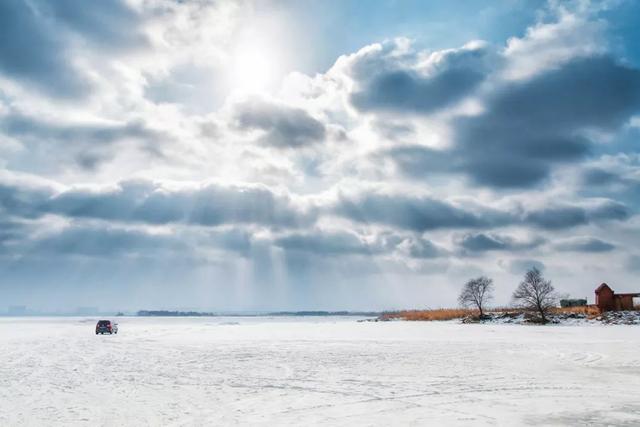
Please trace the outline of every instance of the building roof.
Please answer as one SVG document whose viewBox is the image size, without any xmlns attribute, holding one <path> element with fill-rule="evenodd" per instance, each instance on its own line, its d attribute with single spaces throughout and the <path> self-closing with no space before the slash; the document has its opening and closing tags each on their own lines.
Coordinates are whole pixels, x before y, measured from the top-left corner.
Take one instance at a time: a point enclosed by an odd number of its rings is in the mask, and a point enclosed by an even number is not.
<svg viewBox="0 0 640 427">
<path fill-rule="evenodd" d="M 624 297 L 640 297 L 640 293 L 616 293 L 615 296 Z"/>
<path fill-rule="evenodd" d="M 602 290 L 607 289 L 608 289 L 613 292 L 613 291 L 606 283 L 602 283 L 598 288 L 596 288 L 595 292 L 596 294 L 601 292 Z"/>
</svg>

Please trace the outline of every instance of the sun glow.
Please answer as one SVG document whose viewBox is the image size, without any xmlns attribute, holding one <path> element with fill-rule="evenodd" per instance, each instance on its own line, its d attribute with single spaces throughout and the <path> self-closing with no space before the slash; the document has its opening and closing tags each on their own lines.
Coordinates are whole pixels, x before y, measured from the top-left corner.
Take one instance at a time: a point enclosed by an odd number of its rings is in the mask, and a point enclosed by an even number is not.
<svg viewBox="0 0 640 427">
<path fill-rule="evenodd" d="M 243 92 L 262 92 L 272 87 L 275 83 L 278 73 L 278 58 L 275 49 L 264 44 L 252 43 L 238 46 L 232 56 L 231 76 L 232 87 L 236 90 Z"/>
</svg>

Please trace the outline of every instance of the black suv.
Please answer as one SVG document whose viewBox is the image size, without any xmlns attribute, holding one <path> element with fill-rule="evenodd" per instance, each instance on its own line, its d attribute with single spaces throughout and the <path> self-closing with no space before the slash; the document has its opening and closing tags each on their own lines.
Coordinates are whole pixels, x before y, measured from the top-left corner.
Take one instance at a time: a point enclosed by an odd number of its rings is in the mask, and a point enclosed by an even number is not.
<svg viewBox="0 0 640 427">
<path fill-rule="evenodd" d="M 95 333 L 98 334 L 102 334 L 106 333 L 113 334 L 117 334 L 118 332 L 118 324 L 109 320 L 99 320 L 96 326 Z"/>
</svg>

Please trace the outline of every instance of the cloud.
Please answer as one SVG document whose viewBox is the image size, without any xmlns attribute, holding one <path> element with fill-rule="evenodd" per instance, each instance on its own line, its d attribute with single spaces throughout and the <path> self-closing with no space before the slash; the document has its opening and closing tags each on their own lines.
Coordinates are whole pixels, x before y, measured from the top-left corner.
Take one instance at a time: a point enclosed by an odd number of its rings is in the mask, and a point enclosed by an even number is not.
<svg viewBox="0 0 640 427">
<path fill-rule="evenodd" d="M 358 255 L 377 256 L 385 256 L 394 254 L 404 257 L 419 259 L 427 259 L 445 256 L 447 252 L 442 248 L 429 240 L 417 235 L 406 235 L 389 231 L 385 231 L 375 235 L 363 236 L 344 230 L 331 230 L 316 229 L 306 232 L 290 233 L 274 239 L 273 244 L 288 251 L 306 252 L 324 256 Z"/>
<path fill-rule="evenodd" d="M 625 204 L 610 200 L 605 200 L 591 207 L 587 210 L 587 214 L 590 220 L 597 221 L 601 221 L 616 220 L 620 221 L 625 220 L 631 216 L 631 214 L 628 208 Z"/>
<path fill-rule="evenodd" d="M 36 88 L 39 93 L 60 98 L 76 98 L 87 94 L 91 88 L 90 79 L 78 66 L 74 56 L 74 49 L 86 43 L 102 50 L 114 48 L 129 49 L 133 46 L 144 44 L 145 39 L 137 30 L 140 18 L 134 11 L 123 2 L 115 0 L 107 0 L 99 2 L 90 8 L 78 7 L 77 1 L 69 0 L 54 1 L 36 0 L 27 2 L 20 0 L 7 0 L 0 3 L 0 72 L 11 78 Z"/>
<path fill-rule="evenodd" d="M 427 230 L 493 228 L 514 225 L 533 226 L 537 228 L 550 230 L 565 229 L 602 221 L 622 221 L 627 219 L 631 214 L 626 205 L 612 200 L 602 199 L 591 200 L 586 203 L 577 204 L 563 203 L 549 203 L 545 207 L 527 206 L 515 206 L 498 209 L 468 200 L 463 204 L 427 196 L 410 196 L 388 193 L 364 191 L 358 194 L 341 194 L 331 209 L 337 214 L 357 222 L 379 224 L 405 229 L 423 232 Z M 482 240 L 489 236 L 479 235 L 475 237 Z M 468 244 L 473 245 L 473 236 Z"/>
<path fill-rule="evenodd" d="M 0 206 L 7 212 L 14 215 L 33 218 L 48 214 L 60 215 L 71 218 L 101 219 L 111 221 L 156 224 L 182 223 L 195 225 L 214 226 L 231 223 L 259 224 L 277 227 L 284 226 L 295 227 L 313 222 L 315 218 L 314 210 L 295 202 L 289 196 L 276 194 L 265 186 L 228 186 L 212 183 L 173 186 L 145 180 L 122 182 L 110 187 L 84 188 L 70 188 L 57 192 L 52 188 L 44 186 L 28 188 L 13 184 L 0 184 Z"/>
<path fill-rule="evenodd" d="M 470 233 L 463 236 L 459 243 L 462 248 L 471 252 L 483 252 L 499 250 L 502 251 L 515 251 L 535 248 L 541 245 L 544 241 L 543 239 L 539 239 L 528 241 L 519 241 L 510 236 L 491 233 Z"/>
<path fill-rule="evenodd" d="M 563 251 L 582 252 L 589 252 L 598 253 L 611 251 L 615 249 L 615 245 L 611 243 L 604 241 L 594 237 L 584 236 L 577 236 L 579 237 L 574 237 L 557 242 L 554 246 L 557 250 Z"/>
<path fill-rule="evenodd" d="M 574 206 L 563 206 L 559 207 L 551 207 L 537 210 L 530 212 L 526 215 L 526 221 L 538 227 L 546 229 L 563 229 L 586 224 L 588 220 L 587 213 L 582 207 Z"/>
<path fill-rule="evenodd" d="M 543 184 L 559 166 L 578 163 L 588 158 L 597 149 L 593 135 L 615 134 L 640 110 L 640 71 L 635 66 L 616 60 L 596 39 L 602 35 L 602 25 L 588 20 L 583 14 L 559 10 L 556 22 L 535 25 L 523 38 L 512 38 L 504 51 L 500 52 L 483 43 L 472 43 L 461 48 L 428 53 L 415 51 L 409 42 L 401 41 L 369 46 L 338 61 L 329 75 L 347 76 L 354 88 L 347 91 L 354 106 L 361 111 L 377 112 L 415 113 L 415 118 L 440 114 L 436 127 L 448 129 L 431 136 L 440 142 L 437 150 L 422 140 L 409 144 L 405 141 L 411 122 L 400 127 L 380 127 L 385 115 L 376 116 L 376 126 L 387 141 L 380 153 L 388 156 L 405 176 L 426 179 L 437 174 L 464 175 L 474 184 L 495 189 L 530 188 Z M 460 112 L 447 108 L 463 99 L 468 101 Z"/>
<path fill-rule="evenodd" d="M 629 271 L 631 271 L 635 272 L 640 271 L 640 255 L 632 255 L 627 258 L 626 266 Z"/>
<path fill-rule="evenodd" d="M 136 121 L 125 123 L 83 123 L 53 122 L 32 117 L 17 113 L 0 116 L 0 128 L 4 134 L 21 139 L 27 138 L 37 141 L 58 141 L 70 144 L 105 144 L 122 141 L 132 138 L 139 139 L 159 139 L 160 135 L 147 127 L 144 123 Z"/>
<path fill-rule="evenodd" d="M 259 130 L 264 133 L 260 140 L 268 145 L 280 148 L 301 148 L 322 141 L 325 137 L 326 131 L 325 126 L 303 109 L 276 103 L 257 98 L 252 98 L 234 106 L 234 122 L 239 129 L 246 130 Z"/>
<path fill-rule="evenodd" d="M 401 241 L 397 246 L 399 252 L 412 258 L 421 259 L 428 259 L 442 257 L 448 255 L 448 252 L 431 241 L 421 237 L 412 236 L 401 240 Z"/>
<path fill-rule="evenodd" d="M 462 171 L 460 159 L 456 158 L 450 150 L 437 150 L 419 145 L 401 145 L 380 151 L 376 157 L 378 161 L 388 156 L 394 163 L 402 174 L 412 178 L 422 179 L 431 177 L 441 174 L 450 174 Z"/>
<path fill-rule="evenodd" d="M 552 22 L 539 22 L 528 28 L 524 37 L 513 37 L 508 40 L 503 54 L 508 60 L 503 74 L 509 79 L 516 80 L 529 78 L 541 72 L 556 68 L 574 59 L 600 55 L 606 51 L 604 32 L 607 26 L 603 21 L 590 18 L 587 10 L 567 10 L 560 4 L 551 4 Z"/>
<path fill-rule="evenodd" d="M 77 71 L 71 64 L 70 58 L 64 50 L 64 42 L 53 30 L 47 31 L 47 26 L 40 21 L 37 11 L 28 3 L 20 0 L 8 0 L 0 3 L 0 69 L 4 74 L 16 79 L 36 86 L 40 91 L 60 97 L 74 97 L 85 93 L 88 89 L 88 82 L 83 78 L 77 77 Z"/>
<path fill-rule="evenodd" d="M 617 63 L 607 56 L 575 60 L 566 64 L 559 69 L 540 74 L 529 80 L 512 82 L 494 91 L 487 99 L 485 112 L 477 116 L 461 118 L 453 122 L 455 144 L 453 156 L 459 158 L 465 172 L 478 184 L 493 187 L 531 187 L 538 184 L 548 177 L 554 165 L 576 162 L 585 158 L 591 149 L 591 142 L 584 136 L 579 136 L 588 130 L 611 131 L 622 125 L 640 106 L 640 71 Z"/>
<path fill-rule="evenodd" d="M 357 235 L 349 232 L 341 231 L 336 231 L 314 230 L 313 232 L 295 233 L 280 237 L 274 240 L 275 245 L 289 251 L 298 251 L 309 252 L 320 255 L 362 254 L 374 254 L 380 252 L 381 249 L 367 243 Z"/>
<path fill-rule="evenodd" d="M 79 255 L 91 257 L 118 257 L 136 255 L 144 256 L 157 255 L 162 252 L 173 251 L 191 251 L 187 242 L 176 239 L 168 235 L 153 234 L 138 230 L 83 225 L 67 227 L 60 231 L 43 236 L 30 243 L 28 253 L 49 256 Z"/>
<path fill-rule="evenodd" d="M 540 228 L 551 230 L 569 228 L 587 224 L 591 222 L 616 220 L 621 221 L 627 219 L 630 215 L 629 209 L 624 204 L 610 200 L 600 200 L 589 205 L 584 206 L 565 204 L 557 204 L 542 208 L 529 210 L 525 215 L 524 221 Z"/>
<path fill-rule="evenodd" d="M 580 186 L 580 193 L 589 195 L 606 194 L 610 197 L 625 201 L 629 205 L 630 209 L 637 210 L 640 205 L 640 157 L 639 153 L 631 152 L 620 152 L 614 155 L 603 155 L 588 164 L 578 172 L 577 182 Z"/>
<path fill-rule="evenodd" d="M 427 114 L 450 105 L 468 95 L 485 77 L 488 52 L 486 45 L 482 43 L 471 43 L 461 48 L 435 52 L 425 61 L 420 61 L 420 57 L 413 52 L 407 53 L 402 52 L 404 43 L 396 42 L 373 51 L 364 50 L 354 56 L 352 65 L 359 89 L 351 94 L 351 101 L 356 108 L 362 111 L 393 111 L 398 112 L 407 111 Z M 374 53 L 380 57 L 373 58 Z"/>
<path fill-rule="evenodd" d="M 446 228 L 474 228 L 490 225 L 494 220 L 498 219 L 499 213 L 487 211 L 483 215 L 472 212 L 448 202 L 429 197 L 411 197 L 394 194 L 372 193 L 364 193 L 351 197 L 342 195 L 334 208 L 336 213 L 357 222 L 383 224 L 411 230 L 422 231 Z"/>
<path fill-rule="evenodd" d="M 25 224 L 18 222 L 6 219 L 0 219 L 0 247 L 8 243 L 21 239 L 28 228 Z"/>
<path fill-rule="evenodd" d="M 640 157 L 638 153 L 620 153 L 614 156 L 606 155 L 600 157 L 580 171 L 580 179 L 586 191 L 592 189 L 599 191 L 615 191 L 619 192 L 630 191 L 629 198 L 634 198 L 633 194 L 635 189 L 636 195 L 640 182 Z"/>
<path fill-rule="evenodd" d="M 113 224 L 91 221 L 76 221 L 61 228 L 52 228 L 43 224 L 40 231 L 30 236 L 24 236 L 11 247 L 12 254 L 24 257 L 64 257 L 68 255 L 101 258 L 105 257 L 114 258 L 182 256 L 203 257 L 214 248 L 246 257 L 253 244 L 250 232 L 242 228 L 225 228 L 201 232 L 197 232 L 180 226 L 156 230 L 135 225 L 123 227 Z"/>
<path fill-rule="evenodd" d="M 617 173 L 600 168 L 593 167 L 584 170 L 582 176 L 583 181 L 585 185 L 594 186 L 606 185 L 619 182 L 621 178 Z"/>
<path fill-rule="evenodd" d="M 381 153 L 394 161 L 400 172 L 410 177 L 422 179 L 441 174 L 463 174 L 479 185 L 496 188 L 529 188 L 538 185 L 548 177 L 555 166 L 582 161 L 593 151 L 593 143 L 587 138 L 588 130 L 613 131 L 623 125 L 640 107 L 640 71 L 616 63 L 608 57 L 578 59 L 557 69 L 543 73 L 529 80 L 521 80 L 496 87 L 485 98 L 485 110 L 480 114 L 455 118 L 451 123 L 453 144 L 450 148 L 438 150 L 420 145 L 403 145 L 385 149 Z"/>
<path fill-rule="evenodd" d="M 531 259 L 516 259 L 508 263 L 508 271 L 514 275 L 518 275 L 523 274 L 534 267 L 541 271 L 545 271 L 545 264 L 539 261 Z"/>
<path fill-rule="evenodd" d="M 127 122 L 101 121 L 73 122 L 35 117 L 12 111 L 4 115 L 0 114 L 0 131 L 5 135 L 19 142 L 29 149 L 29 161 L 32 167 L 40 163 L 46 163 L 49 170 L 53 166 L 49 163 L 60 163 L 62 167 L 68 167 L 69 162 L 88 170 L 94 170 L 104 162 L 111 159 L 118 154 L 117 146 L 128 144 L 126 148 L 136 147 L 151 157 L 160 157 L 161 147 L 168 141 L 173 139 L 173 135 L 153 129 L 143 121 L 131 121 Z"/>
<path fill-rule="evenodd" d="M 118 0 L 104 0 L 90 8 L 80 8 L 75 0 L 35 0 L 41 18 L 54 20 L 58 23 L 62 23 L 69 29 L 94 45 L 107 50 L 127 50 L 147 45 L 147 38 L 138 30 L 143 19 L 126 1 Z"/>
</svg>

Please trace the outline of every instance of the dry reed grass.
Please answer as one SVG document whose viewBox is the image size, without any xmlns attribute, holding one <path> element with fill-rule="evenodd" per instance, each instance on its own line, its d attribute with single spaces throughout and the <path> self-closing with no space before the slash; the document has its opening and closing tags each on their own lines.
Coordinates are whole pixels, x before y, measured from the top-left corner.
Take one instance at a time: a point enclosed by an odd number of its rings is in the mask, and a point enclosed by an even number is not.
<svg viewBox="0 0 640 427">
<path fill-rule="evenodd" d="M 562 308 L 558 307 L 553 308 L 549 311 L 553 314 L 568 314 L 572 313 L 577 314 L 583 314 L 589 316 L 596 316 L 600 314 L 600 311 L 598 307 L 594 305 L 585 305 L 587 306 L 567 307 Z"/>
<path fill-rule="evenodd" d="M 411 321 L 439 321 L 457 319 L 478 314 L 477 310 L 463 309 L 434 309 L 430 310 L 407 310 L 383 313 L 381 317 L 384 320 L 401 319 Z"/>
<path fill-rule="evenodd" d="M 419 310 L 405 310 L 383 313 L 380 320 L 395 320 L 397 319 L 411 321 L 439 321 L 459 319 L 471 316 L 478 316 L 479 310 L 455 308 L 439 308 L 441 309 Z M 594 317 L 600 314 L 599 309 L 594 305 L 586 305 L 588 306 L 570 307 L 563 308 L 557 307 L 550 309 L 550 314 L 583 314 L 589 317 Z M 496 307 L 485 310 L 488 313 L 501 313 L 520 314 L 528 311 L 520 308 L 508 307 Z"/>
</svg>

